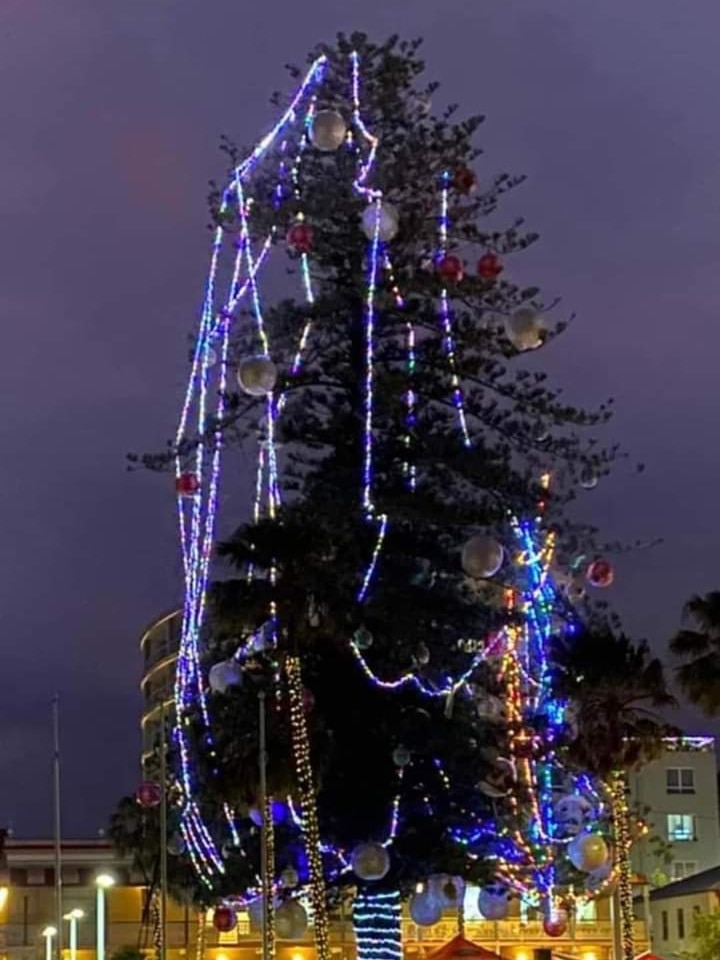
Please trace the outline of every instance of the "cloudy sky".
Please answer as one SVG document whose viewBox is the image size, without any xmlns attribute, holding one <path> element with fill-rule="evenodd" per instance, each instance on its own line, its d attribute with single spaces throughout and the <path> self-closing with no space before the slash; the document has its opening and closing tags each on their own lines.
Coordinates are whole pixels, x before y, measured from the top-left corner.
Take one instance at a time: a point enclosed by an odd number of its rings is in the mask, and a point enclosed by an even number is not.
<svg viewBox="0 0 720 960">
<path fill-rule="evenodd" d="M 216 146 L 221 132 L 250 143 L 273 118 L 267 95 L 286 81 L 282 65 L 340 29 L 425 37 L 429 74 L 444 84 L 436 99 L 486 114 L 483 169 L 526 172 L 530 179 L 512 203 L 543 236 L 521 267 L 579 317 L 547 359 L 571 399 L 590 404 L 612 395 L 619 406 L 612 434 L 648 467 L 639 478 L 626 469 L 592 495 L 591 513 L 612 536 L 665 538 L 662 547 L 621 558 L 613 598 L 632 630 L 662 649 L 689 594 L 718 586 L 718 418 L 720 171 L 718 7 L 714 0 L 472 0 L 369 0 L 363 5 L 324 0 L 247 4 L 225 0 L 0 0 L 0 307 L 4 340 L 0 363 L 4 408 L 0 431 L 2 665 L 0 671 L 0 819 L 25 835 L 50 833 L 50 700 L 55 689 L 62 694 L 66 830 L 87 835 L 102 825 L 115 798 L 137 782 L 139 633 L 146 621 L 178 600 L 179 580 L 173 501 L 166 478 L 126 473 L 125 452 L 158 448 L 172 432 L 186 370 L 187 336 L 195 321 L 207 262 L 206 183 L 225 167 Z M 687 713 L 690 730 L 709 730 L 708 723 Z"/>
</svg>

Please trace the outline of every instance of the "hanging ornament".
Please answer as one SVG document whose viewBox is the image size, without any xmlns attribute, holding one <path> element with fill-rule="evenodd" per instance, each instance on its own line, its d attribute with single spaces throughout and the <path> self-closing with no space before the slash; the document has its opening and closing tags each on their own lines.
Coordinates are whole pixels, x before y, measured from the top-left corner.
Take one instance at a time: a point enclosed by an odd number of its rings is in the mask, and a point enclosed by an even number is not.
<svg viewBox="0 0 720 960">
<path fill-rule="evenodd" d="M 208 681 L 210 688 L 213 692 L 225 693 L 228 688 L 241 685 L 243 681 L 243 672 L 242 668 L 238 662 L 232 659 L 214 664 L 210 669 L 208 676 Z"/>
<path fill-rule="evenodd" d="M 192 473 L 183 473 L 176 477 L 175 483 L 176 493 L 181 497 L 190 498 L 196 495 L 200 488 L 200 482 L 196 475 Z"/>
<path fill-rule="evenodd" d="M 464 278 L 464 266 L 461 258 L 453 254 L 447 254 L 438 261 L 436 269 L 439 275 L 443 280 L 452 283 L 459 283 Z"/>
<path fill-rule="evenodd" d="M 215 908 L 213 916 L 213 925 L 217 931 L 223 933 L 232 931 L 237 926 L 237 917 L 235 911 L 227 905 L 221 905 Z"/>
<path fill-rule="evenodd" d="M 474 190 L 477 181 L 475 173 L 469 168 L 465 166 L 461 166 L 455 172 L 453 176 L 453 187 L 458 193 L 465 194 L 469 194 Z"/>
<path fill-rule="evenodd" d="M 434 896 L 439 899 L 442 905 L 443 909 L 456 909 L 463 899 L 465 888 L 464 880 L 460 877 L 454 877 L 448 874 L 436 874 L 429 877 L 427 886 Z"/>
<path fill-rule="evenodd" d="M 462 568 L 466 574 L 474 579 L 484 579 L 492 577 L 497 573 L 502 565 L 504 557 L 503 547 L 495 540 L 487 535 L 477 534 L 470 538 L 463 547 L 461 557 Z"/>
<path fill-rule="evenodd" d="M 509 912 L 510 902 L 511 896 L 509 890 L 503 884 L 497 883 L 492 883 L 480 889 L 478 897 L 478 909 L 486 920 L 497 921 L 505 919 Z"/>
<path fill-rule="evenodd" d="M 136 792 L 136 801 L 142 807 L 148 809 L 159 805 L 162 797 L 162 790 L 160 784 L 152 781 L 146 781 L 141 783 Z"/>
<path fill-rule="evenodd" d="M 414 923 L 419 926 L 432 926 L 441 920 L 443 909 L 442 901 L 434 895 L 432 891 L 428 887 L 421 892 L 417 892 L 412 895 L 409 901 L 409 910 L 410 916 Z"/>
<path fill-rule="evenodd" d="M 256 807 L 251 807 L 248 813 L 248 817 L 256 827 L 262 827 L 263 821 L 263 814 L 261 810 Z"/>
<path fill-rule="evenodd" d="M 567 932 L 567 915 L 563 919 L 562 912 L 558 911 L 543 920 L 543 929 L 546 935 L 554 938 L 561 937 Z"/>
<path fill-rule="evenodd" d="M 310 129 L 310 139 L 314 146 L 322 152 L 331 152 L 336 150 L 344 143 L 347 133 L 347 126 L 341 114 L 333 110 L 321 110 L 313 117 Z"/>
<path fill-rule="evenodd" d="M 500 261 L 499 257 L 494 253 L 486 253 L 478 260 L 477 267 L 477 273 L 480 278 L 486 280 L 495 280 L 502 272 L 504 268 Z"/>
<path fill-rule="evenodd" d="M 599 588 L 607 588 L 614 582 L 614 570 L 611 564 L 607 560 L 601 559 L 597 559 L 588 566 L 586 573 L 586 579 L 591 586 Z"/>
<path fill-rule="evenodd" d="M 542 315 L 529 308 L 521 308 L 505 319 L 505 334 L 515 349 L 521 352 L 535 349 L 542 346 L 544 326 Z"/>
<path fill-rule="evenodd" d="M 275 911 L 275 923 L 277 938 L 283 940 L 300 940 L 304 935 L 308 926 L 308 918 L 306 910 L 299 901 L 291 899 L 282 903 Z"/>
<path fill-rule="evenodd" d="M 599 480 L 598 474 L 592 466 L 586 465 L 580 473 L 579 482 L 582 488 L 588 490 L 592 490 L 597 487 Z"/>
<path fill-rule="evenodd" d="M 286 243 L 289 250 L 298 254 L 308 254 L 312 248 L 314 234 L 313 227 L 309 224 L 300 220 L 291 225 L 286 236 Z"/>
<path fill-rule="evenodd" d="M 352 639 L 358 650 L 362 650 L 369 649 L 373 643 L 373 634 L 364 626 L 360 626 L 354 633 Z"/>
<path fill-rule="evenodd" d="M 186 847 L 185 841 L 182 835 L 178 833 L 171 836 L 168 840 L 167 847 L 168 853 L 172 856 L 180 856 L 185 853 Z"/>
<path fill-rule="evenodd" d="M 388 242 L 394 238 L 398 231 L 399 225 L 399 217 L 396 209 L 392 204 L 384 202 L 379 207 L 374 203 L 367 206 L 362 215 L 362 229 L 368 239 L 374 239 L 377 219 L 379 216 L 378 231 L 379 239 L 384 242 Z"/>
<path fill-rule="evenodd" d="M 395 765 L 400 768 L 408 766 L 411 761 L 411 753 L 405 746 L 399 745 L 393 750 L 392 758 Z"/>
<path fill-rule="evenodd" d="M 240 361 L 237 372 L 237 380 L 240 387 L 244 392 L 252 396 L 263 396 L 269 393 L 274 389 L 277 379 L 277 369 L 271 358 L 264 356 L 251 356 Z"/>
<path fill-rule="evenodd" d="M 588 826 L 593 814 L 593 806 L 587 798 L 580 795 L 574 794 L 561 797 L 554 803 L 553 812 L 559 838 L 564 839 L 577 836 Z"/>
<path fill-rule="evenodd" d="M 604 885 L 611 877 L 613 869 L 613 865 L 609 857 L 605 864 L 595 870 L 590 871 L 587 876 L 586 883 L 589 890 L 596 890 Z"/>
<path fill-rule="evenodd" d="M 356 846 L 351 855 L 351 868 L 357 877 L 365 881 L 377 881 L 383 879 L 390 870 L 390 858 L 388 852 L 381 844 L 373 842 L 366 842 Z"/>
<path fill-rule="evenodd" d="M 299 882 L 299 875 L 296 869 L 291 866 L 287 866 L 282 872 L 280 878 L 282 886 L 287 889 L 291 889 L 297 886 Z"/>
<path fill-rule="evenodd" d="M 417 646 L 415 652 L 415 659 L 419 666 L 425 666 L 429 664 L 431 655 L 427 644 L 421 641 Z"/>
<path fill-rule="evenodd" d="M 564 591 L 570 603 L 578 603 L 584 600 L 587 594 L 586 590 L 582 584 L 574 580 L 570 580 L 565 587 Z"/>
<path fill-rule="evenodd" d="M 572 864 L 579 870 L 589 873 L 599 869 L 605 865 L 609 858 L 609 853 L 607 845 L 603 837 L 596 833 L 583 833 L 574 838 L 568 846 L 568 856 Z"/>
</svg>

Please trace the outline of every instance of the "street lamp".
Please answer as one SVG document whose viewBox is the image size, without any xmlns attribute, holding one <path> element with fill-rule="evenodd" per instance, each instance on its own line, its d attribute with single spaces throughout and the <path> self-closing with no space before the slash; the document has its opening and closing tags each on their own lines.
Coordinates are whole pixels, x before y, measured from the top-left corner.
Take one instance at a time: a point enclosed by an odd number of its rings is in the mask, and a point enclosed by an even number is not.
<svg viewBox="0 0 720 960">
<path fill-rule="evenodd" d="M 78 920 L 82 919 L 85 915 L 84 910 L 77 908 L 73 908 L 69 913 L 65 914 L 63 918 L 69 922 L 69 942 L 70 960 L 77 960 L 77 946 Z"/>
<path fill-rule="evenodd" d="M 106 930 L 106 891 L 115 884 L 115 879 L 111 874 L 103 873 L 96 876 L 95 881 L 97 890 L 96 895 L 96 960 L 105 960 Z"/>
<path fill-rule="evenodd" d="M 57 928 L 53 926 L 46 926 L 42 932 L 42 935 L 45 939 L 46 944 L 45 949 L 45 960 L 53 960 L 53 941 L 57 934 Z"/>
</svg>

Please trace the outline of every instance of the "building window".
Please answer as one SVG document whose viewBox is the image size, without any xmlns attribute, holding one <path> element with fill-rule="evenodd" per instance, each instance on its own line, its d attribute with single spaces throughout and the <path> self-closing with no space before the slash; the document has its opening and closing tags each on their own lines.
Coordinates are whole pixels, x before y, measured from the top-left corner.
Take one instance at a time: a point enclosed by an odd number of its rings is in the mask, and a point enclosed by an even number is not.
<svg viewBox="0 0 720 960">
<path fill-rule="evenodd" d="M 695 794 L 694 772 L 694 768 L 666 768 L 666 789 L 668 794 Z"/>
<path fill-rule="evenodd" d="M 674 861 L 672 865 L 672 878 L 675 880 L 683 879 L 696 873 L 698 869 L 698 865 L 696 861 Z"/>
<path fill-rule="evenodd" d="M 669 841 L 673 842 L 692 841 L 697 839 L 695 817 L 693 814 L 667 814 L 667 836 Z"/>
<path fill-rule="evenodd" d="M 667 911 L 662 911 L 661 914 L 662 940 L 669 940 L 669 932 L 668 915 Z"/>
<path fill-rule="evenodd" d="M 579 923 L 595 923 L 597 920 L 597 905 L 595 900 L 584 902 L 579 900 L 576 904 L 576 918 Z"/>
<path fill-rule="evenodd" d="M 684 912 L 683 908 L 677 908 L 677 922 L 678 938 L 684 940 L 685 934 Z"/>
</svg>

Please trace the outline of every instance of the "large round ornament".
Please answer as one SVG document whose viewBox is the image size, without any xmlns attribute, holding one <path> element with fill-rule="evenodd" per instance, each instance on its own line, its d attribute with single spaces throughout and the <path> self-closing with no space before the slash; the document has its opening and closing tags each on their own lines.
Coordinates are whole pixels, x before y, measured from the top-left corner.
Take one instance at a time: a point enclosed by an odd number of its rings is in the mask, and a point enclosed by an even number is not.
<svg viewBox="0 0 720 960">
<path fill-rule="evenodd" d="M 331 152 L 336 150 L 344 143 L 347 133 L 347 126 L 341 114 L 333 110 L 321 110 L 313 117 L 310 129 L 310 139 L 314 146 L 322 152 Z"/>
<path fill-rule="evenodd" d="M 592 891 L 596 891 L 603 887 L 611 877 L 613 869 L 613 863 L 609 857 L 605 864 L 596 870 L 591 871 L 587 874 L 586 883 L 588 889 Z"/>
<path fill-rule="evenodd" d="M 452 181 L 454 189 L 459 193 L 464 194 L 468 194 L 473 191 L 476 185 L 476 177 L 474 172 L 469 168 L 465 166 L 461 166 L 455 170 Z"/>
<path fill-rule="evenodd" d="M 555 910 L 543 920 L 543 929 L 546 935 L 554 938 L 561 937 L 567 932 L 567 913 L 563 910 Z"/>
<path fill-rule="evenodd" d="M 594 468 L 588 465 L 583 468 L 580 474 L 579 481 L 580 484 L 583 489 L 590 490 L 594 489 L 598 486 L 599 479 L 598 475 Z"/>
<path fill-rule="evenodd" d="M 481 888 L 478 897 L 478 909 L 486 920 L 497 921 L 505 919 L 508 915 L 510 904 L 510 892 L 503 884 L 497 883 L 493 883 Z"/>
<path fill-rule="evenodd" d="M 392 240 L 398 232 L 399 218 L 396 208 L 391 203 L 382 203 L 379 208 L 374 202 L 364 210 L 362 217 L 362 229 L 368 239 L 374 239 L 376 226 L 376 221 L 379 216 L 378 231 L 379 239 L 384 242 Z"/>
<path fill-rule="evenodd" d="M 198 492 L 200 488 L 200 481 L 196 475 L 188 472 L 177 476 L 175 482 L 176 493 L 181 497 L 188 498 L 195 496 Z"/>
<path fill-rule="evenodd" d="M 568 846 L 568 856 L 572 864 L 579 870 L 590 873 L 603 867 L 610 857 L 607 845 L 603 837 L 596 833 L 584 833 L 575 837 Z"/>
<path fill-rule="evenodd" d="M 554 817 L 557 827 L 559 838 L 575 837 L 585 829 L 592 818 L 593 806 L 587 798 L 580 795 L 574 794 L 561 797 L 555 802 L 553 810 Z"/>
<path fill-rule="evenodd" d="M 411 897 L 409 903 L 409 910 L 410 916 L 414 923 L 420 926 L 432 926 L 440 921 L 443 911 L 443 905 L 441 900 L 435 896 L 433 892 L 430 888 L 426 888 L 422 892 L 414 893 Z"/>
<path fill-rule="evenodd" d="M 415 652 L 415 659 L 420 666 L 427 666 L 430 661 L 430 651 L 427 645 L 422 640 L 417 646 Z"/>
<path fill-rule="evenodd" d="M 461 562 L 464 572 L 474 579 L 485 579 L 494 576 L 502 565 L 504 557 L 503 547 L 495 540 L 487 535 L 477 534 L 469 539 L 462 548 Z"/>
<path fill-rule="evenodd" d="M 505 320 L 505 332 L 508 339 L 517 351 L 522 351 L 534 350 L 542 345 L 544 325 L 540 314 L 529 308 L 520 308 Z"/>
<path fill-rule="evenodd" d="M 302 254 L 308 254 L 312 248 L 314 231 L 311 225 L 303 221 L 296 221 L 289 229 L 286 238 L 286 242 L 288 249 L 295 253 Z"/>
<path fill-rule="evenodd" d="M 243 672 L 242 668 L 238 662 L 232 659 L 227 661 L 222 661 L 212 666 L 209 671 L 208 680 L 210 688 L 213 692 L 225 693 L 228 688 L 241 685 L 243 680 Z"/>
<path fill-rule="evenodd" d="M 403 745 L 398 745 L 394 750 L 392 756 L 393 762 L 397 767 L 402 768 L 408 766 L 411 761 L 411 753 L 409 749 Z"/>
<path fill-rule="evenodd" d="M 445 281 L 451 283 L 459 283 L 464 278 L 464 265 L 461 258 L 453 254 L 447 254 L 438 261 L 436 269 L 440 277 Z"/>
<path fill-rule="evenodd" d="M 235 911 L 227 905 L 221 905 L 215 908 L 213 916 L 213 924 L 216 930 L 220 932 L 229 932 L 233 930 L 237 923 L 237 917 Z"/>
<path fill-rule="evenodd" d="M 306 910 L 299 901 L 290 899 L 282 903 L 275 911 L 275 922 L 277 938 L 284 940 L 300 940 L 304 935 L 308 926 L 308 918 Z"/>
<path fill-rule="evenodd" d="M 146 781 L 141 783 L 136 792 L 136 801 L 142 807 L 148 809 L 159 805 L 162 798 L 162 790 L 160 784 L 152 781 Z"/>
<path fill-rule="evenodd" d="M 371 647 L 374 639 L 372 634 L 365 626 L 361 626 L 353 633 L 352 640 L 358 650 L 365 650 Z"/>
<path fill-rule="evenodd" d="M 167 848 L 168 853 L 172 856 L 181 856 L 186 851 L 186 843 L 181 833 L 174 834 L 168 839 Z"/>
<path fill-rule="evenodd" d="M 592 562 L 588 567 L 586 573 L 586 579 L 591 586 L 598 588 L 607 588 L 614 582 L 614 570 L 611 564 L 607 560 L 599 559 Z"/>
<path fill-rule="evenodd" d="M 457 877 L 446 874 L 437 874 L 429 877 L 427 886 L 434 896 L 439 899 L 444 909 L 457 909 L 458 905 L 462 902 L 465 890 L 465 885 L 464 881 L 461 877 Z"/>
<path fill-rule="evenodd" d="M 282 886 L 287 889 L 291 889 L 297 886 L 299 882 L 299 875 L 296 869 L 291 866 L 287 866 L 282 872 L 280 878 Z"/>
<path fill-rule="evenodd" d="M 351 859 L 351 867 L 357 877 L 368 882 L 382 880 L 390 870 L 390 858 L 388 852 L 381 844 L 373 842 L 360 843 L 352 852 Z"/>
<path fill-rule="evenodd" d="M 486 280 L 495 280 L 502 272 L 504 268 L 501 263 L 499 257 L 494 253 L 486 253 L 478 260 L 477 267 L 477 273 L 480 278 Z"/>
<path fill-rule="evenodd" d="M 263 396 L 269 393 L 274 389 L 277 379 L 277 369 L 271 358 L 264 356 L 251 356 L 241 360 L 238 366 L 237 375 L 238 384 L 243 391 L 252 396 Z"/>
</svg>

